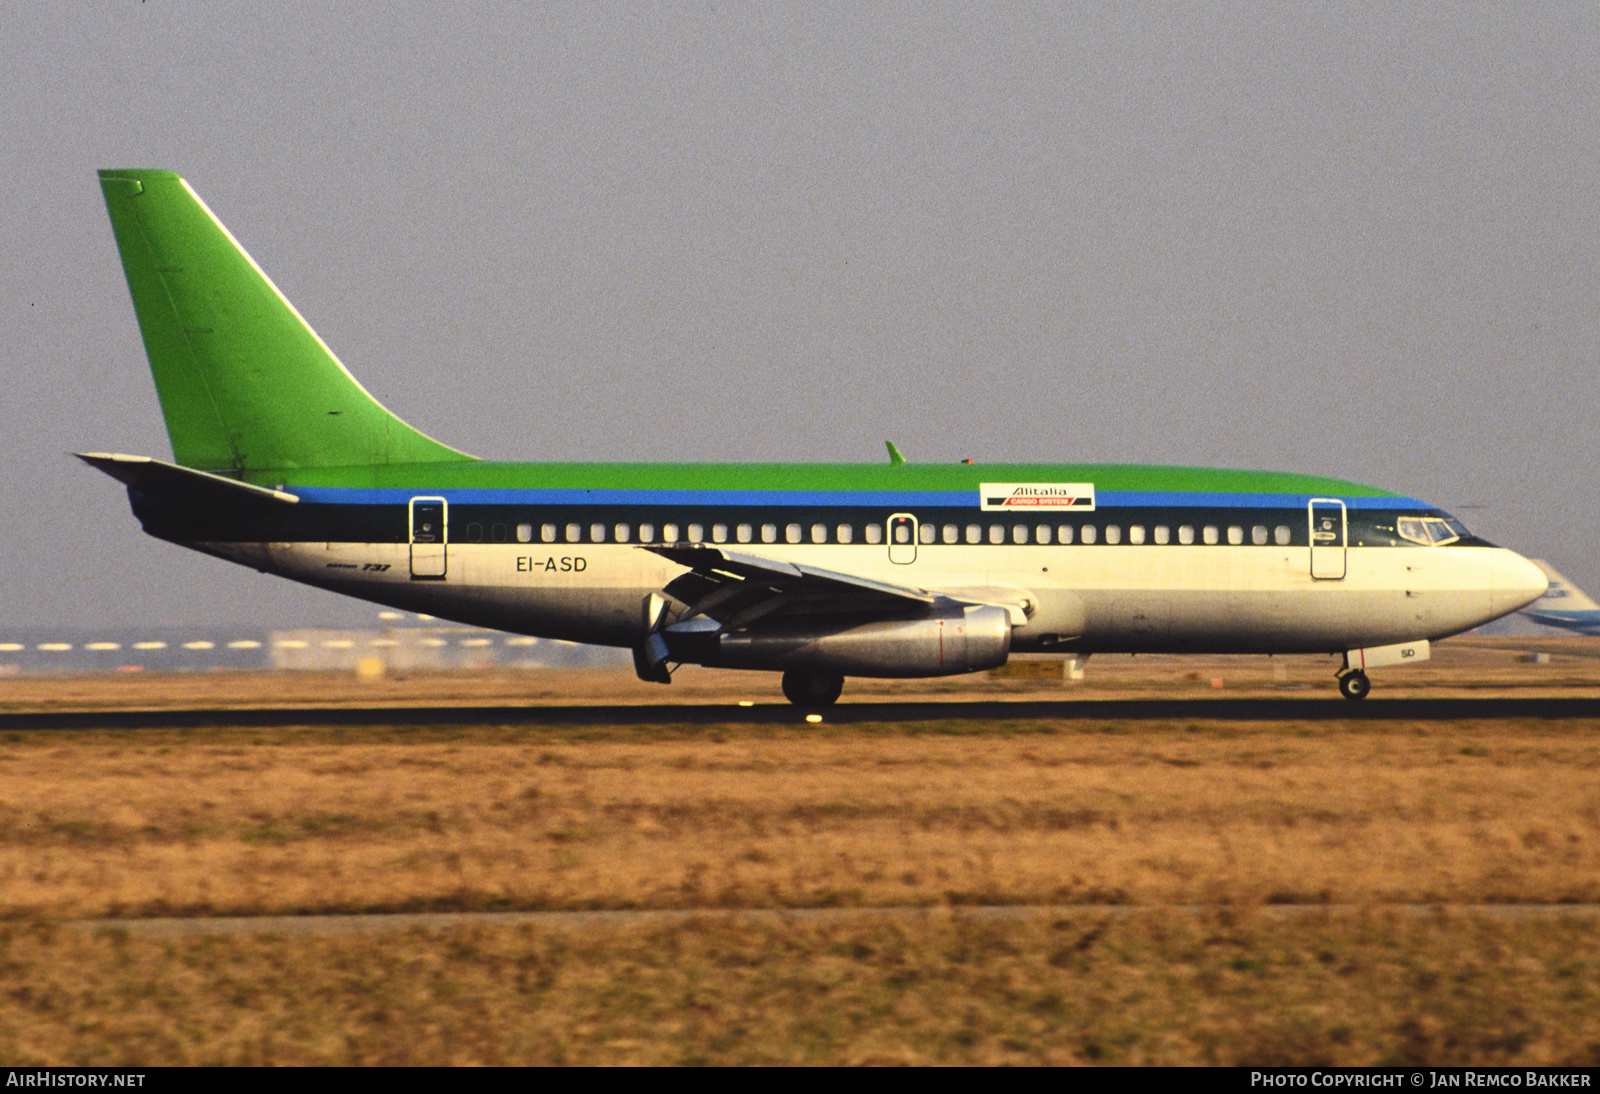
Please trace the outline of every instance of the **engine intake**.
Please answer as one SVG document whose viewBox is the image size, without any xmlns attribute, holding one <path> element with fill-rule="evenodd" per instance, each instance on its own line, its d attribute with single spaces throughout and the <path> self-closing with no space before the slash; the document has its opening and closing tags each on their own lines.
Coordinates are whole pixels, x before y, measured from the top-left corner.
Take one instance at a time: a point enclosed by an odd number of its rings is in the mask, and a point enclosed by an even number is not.
<svg viewBox="0 0 1600 1094">
<path fill-rule="evenodd" d="M 789 623 L 719 634 L 710 620 L 697 620 L 667 628 L 663 635 L 671 660 L 720 667 L 781 671 L 804 669 L 867 677 L 932 677 L 961 674 L 997 667 L 1007 662 L 1011 640 L 1010 613 L 1003 607 L 983 605 L 921 618 L 831 625 L 821 621 Z"/>
</svg>

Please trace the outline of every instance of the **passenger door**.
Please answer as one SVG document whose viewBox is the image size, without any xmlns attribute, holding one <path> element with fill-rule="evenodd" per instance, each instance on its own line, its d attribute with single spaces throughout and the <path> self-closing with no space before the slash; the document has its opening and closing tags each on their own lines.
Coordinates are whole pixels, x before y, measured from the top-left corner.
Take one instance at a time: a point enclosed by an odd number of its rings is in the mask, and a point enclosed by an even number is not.
<svg viewBox="0 0 1600 1094">
<path fill-rule="evenodd" d="M 1347 559 L 1347 513 L 1345 503 L 1336 499 L 1311 499 L 1308 504 L 1310 555 L 1310 576 L 1318 580 L 1338 580 L 1346 577 Z"/>
<path fill-rule="evenodd" d="M 441 497 L 418 497 L 410 500 L 409 508 L 410 576 L 415 580 L 440 580 L 445 578 L 447 570 L 447 500 Z"/>
<path fill-rule="evenodd" d="M 888 527 L 889 559 L 892 563 L 902 565 L 914 563 L 917 557 L 918 523 L 916 516 L 908 514 L 894 514 L 889 518 Z"/>
</svg>

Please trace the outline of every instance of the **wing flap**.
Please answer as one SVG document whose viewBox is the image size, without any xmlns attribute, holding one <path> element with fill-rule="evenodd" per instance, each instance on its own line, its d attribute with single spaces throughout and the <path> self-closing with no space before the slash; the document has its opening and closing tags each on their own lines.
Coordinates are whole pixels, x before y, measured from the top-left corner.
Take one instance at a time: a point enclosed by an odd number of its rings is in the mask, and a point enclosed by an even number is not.
<svg viewBox="0 0 1600 1094">
<path fill-rule="evenodd" d="M 739 629 L 774 615 L 789 616 L 811 614 L 886 616 L 906 614 L 930 607 L 944 598 L 932 592 L 710 545 L 647 546 L 643 548 L 688 568 L 689 572 L 671 581 L 663 591 L 690 607 L 683 618 L 710 617 L 727 630 Z"/>
</svg>

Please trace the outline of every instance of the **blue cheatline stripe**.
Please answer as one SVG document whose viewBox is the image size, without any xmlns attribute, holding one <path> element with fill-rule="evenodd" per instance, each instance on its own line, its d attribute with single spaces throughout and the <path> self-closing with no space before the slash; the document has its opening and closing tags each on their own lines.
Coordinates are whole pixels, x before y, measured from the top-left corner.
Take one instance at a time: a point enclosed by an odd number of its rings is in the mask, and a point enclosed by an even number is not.
<svg viewBox="0 0 1600 1094">
<path fill-rule="evenodd" d="M 1164 507 L 1304 509 L 1313 498 L 1333 498 L 1344 501 L 1351 509 L 1422 510 L 1432 511 L 1433 507 L 1417 499 L 1408 497 L 1351 497 L 1340 499 L 1335 495 L 1252 493 L 1163 492 L 1155 491 L 1105 491 L 1097 495 L 1097 507 Z"/>
<path fill-rule="evenodd" d="M 416 490 L 311 487 L 287 489 L 310 504 L 405 505 L 414 496 L 443 496 L 451 503 L 467 505 L 749 507 L 856 507 L 911 510 L 928 507 L 978 509 L 978 491 L 775 491 L 518 489 L 472 489 Z M 1304 508 L 1314 495 L 1293 494 L 1131 491 L 1101 491 L 1097 496 L 1097 508 Z M 1414 498 L 1378 497 L 1344 498 L 1351 509 L 1395 509 L 1428 510 L 1434 508 Z M 1055 510 L 1028 507 L 1009 511 L 1031 516 L 1081 514 L 1084 510 Z"/>
</svg>

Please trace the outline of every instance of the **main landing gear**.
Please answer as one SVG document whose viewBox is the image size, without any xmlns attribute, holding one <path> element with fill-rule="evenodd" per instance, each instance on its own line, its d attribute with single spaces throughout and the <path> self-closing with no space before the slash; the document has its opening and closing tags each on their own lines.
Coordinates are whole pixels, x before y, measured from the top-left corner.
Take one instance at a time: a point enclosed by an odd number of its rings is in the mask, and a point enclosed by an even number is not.
<svg viewBox="0 0 1600 1094">
<path fill-rule="evenodd" d="M 1371 683 L 1365 672 L 1358 670 L 1353 670 L 1345 673 L 1339 677 L 1339 690 L 1344 697 L 1353 701 L 1364 699 L 1370 691 Z"/>
<path fill-rule="evenodd" d="M 782 691 L 793 705 L 807 711 L 815 711 L 834 705 L 842 692 L 844 679 L 842 675 L 789 670 L 782 675 Z"/>
</svg>

